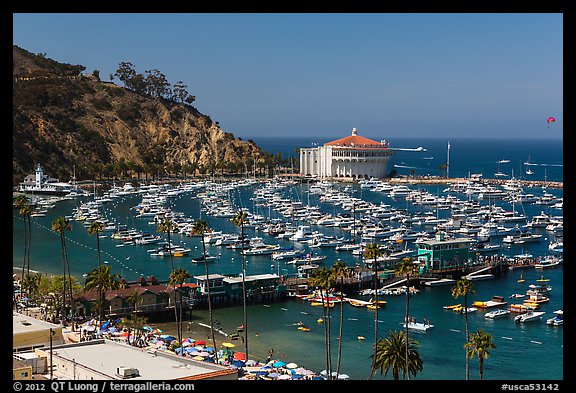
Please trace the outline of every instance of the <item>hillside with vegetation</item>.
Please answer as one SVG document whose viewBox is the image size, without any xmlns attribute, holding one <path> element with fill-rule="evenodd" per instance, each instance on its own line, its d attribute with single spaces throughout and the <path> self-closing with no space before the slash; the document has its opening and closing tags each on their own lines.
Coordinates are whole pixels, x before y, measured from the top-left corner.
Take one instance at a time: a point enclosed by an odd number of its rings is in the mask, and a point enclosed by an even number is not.
<svg viewBox="0 0 576 393">
<path fill-rule="evenodd" d="M 244 141 L 225 131 L 207 115 L 201 113 L 192 105 L 196 98 L 187 91 L 187 86 L 180 81 L 171 84 L 158 69 L 138 73 L 130 62 L 122 62 L 109 81 L 101 81 L 98 69 L 86 74 L 84 66 L 59 63 L 43 54 L 34 54 L 14 45 L 13 50 L 13 185 L 16 185 L 40 163 L 48 175 L 64 181 L 69 181 L 75 172 L 77 180 L 98 180 L 115 178 L 152 179 L 157 177 L 220 174 L 241 174 L 252 171 L 255 163 L 257 171 L 263 173 L 275 164 L 276 157 L 262 150 L 252 141 Z"/>
</svg>

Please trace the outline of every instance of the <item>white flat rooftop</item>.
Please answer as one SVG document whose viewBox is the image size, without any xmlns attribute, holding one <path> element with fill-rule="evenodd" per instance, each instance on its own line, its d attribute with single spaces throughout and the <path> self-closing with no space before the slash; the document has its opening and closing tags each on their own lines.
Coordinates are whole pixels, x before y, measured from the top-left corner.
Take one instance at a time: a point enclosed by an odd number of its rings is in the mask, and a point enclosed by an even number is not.
<svg viewBox="0 0 576 393">
<path fill-rule="evenodd" d="M 205 362 L 192 360 L 191 358 L 160 354 L 159 350 L 156 355 L 150 353 L 145 349 L 136 348 L 125 344 L 105 340 L 94 343 L 87 343 L 83 345 L 68 345 L 54 348 L 55 354 L 70 361 L 74 360 L 78 364 L 96 370 L 107 375 L 112 379 L 120 379 L 116 372 L 119 366 L 139 369 L 139 376 L 128 379 L 129 381 L 140 380 L 171 380 L 216 372 L 229 369 L 227 367 Z"/>
</svg>

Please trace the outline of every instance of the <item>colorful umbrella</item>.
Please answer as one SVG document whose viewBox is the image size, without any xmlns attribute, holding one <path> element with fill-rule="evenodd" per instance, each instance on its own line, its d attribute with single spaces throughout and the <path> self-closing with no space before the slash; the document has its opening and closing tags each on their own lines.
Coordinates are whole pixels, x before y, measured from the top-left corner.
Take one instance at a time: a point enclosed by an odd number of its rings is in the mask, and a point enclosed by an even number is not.
<svg viewBox="0 0 576 393">
<path fill-rule="evenodd" d="M 221 345 L 227 348 L 231 348 L 235 347 L 235 344 L 227 342 L 223 342 Z"/>
<path fill-rule="evenodd" d="M 274 367 L 282 367 L 286 365 L 286 362 L 279 360 L 275 362 L 271 365 Z"/>
<path fill-rule="evenodd" d="M 289 369 L 294 369 L 298 367 L 299 366 L 295 363 L 292 362 L 285 365 L 285 367 Z"/>
<path fill-rule="evenodd" d="M 202 340 L 199 340 L 195 341 L 195 344 L 198 345 L 205 345 L 206 343 L 206 341 Z"/>
<path fill-rule="evenodd" d="M 246 355 L 242 352 L 235 352 L 233 356 L 234 360 L 246 360 Z"/>
</svg>

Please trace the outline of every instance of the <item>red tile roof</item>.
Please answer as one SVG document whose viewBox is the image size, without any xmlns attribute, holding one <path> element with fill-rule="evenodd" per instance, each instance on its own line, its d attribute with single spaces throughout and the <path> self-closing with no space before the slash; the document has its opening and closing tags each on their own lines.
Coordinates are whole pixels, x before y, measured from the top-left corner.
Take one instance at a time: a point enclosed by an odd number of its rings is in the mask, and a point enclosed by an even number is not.
<svg viewBox="0 0 576 393">
<path fill-rule="evenodd" d="M 345 147 L 353 147 L 370 148 L 385 149 L 386 145 L 374 140 L 361 136 L 357 135 L 357 130 L 354 128 L 351 135 L 329 142 L 325 143 L 324 146 Z"/>
</svg>

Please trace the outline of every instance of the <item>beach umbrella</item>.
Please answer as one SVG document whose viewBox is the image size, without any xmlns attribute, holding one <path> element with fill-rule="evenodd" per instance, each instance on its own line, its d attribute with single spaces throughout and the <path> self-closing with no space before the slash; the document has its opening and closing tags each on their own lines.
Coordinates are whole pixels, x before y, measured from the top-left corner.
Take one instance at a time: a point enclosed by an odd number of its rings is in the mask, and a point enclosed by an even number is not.
<svg viewBox="0 0 576 393">
<path fill-rule="evenodd" d="M 242 361 L 240 360 L 236 360 L 232 362 L 232 366 L 233 365 L 237 367 L 244 367 L 245 365 L 246 364 Z"/>
<path fill-rule="evenodd" d="M 304 374 L 307 370 L 308 372 L 308 370 L 302 367 L 298 367 L 294 369 L 293 372 L 299 374 Z"/>
<path fill-rule="evenodd" d="M 274 367 L 282 367 L 286 365 L 286 362 L 279 360 L 275 362 L 271 365 Z"/>
<path fill-rule="evenodd" d="M 246 365 L 249 366 L 254 366 L 258 363 L 255 360 L 251 359 L 250 359 L 246 361 Z"/>
<path fill-rule="evenodd" d="M 299 366 L 295 363 L 291 362 L 285 365 L 286 368 L 290 369 L 294 369 L 298 367 Z"/>
<path fill-rule="evenodd" d="M 234 360 L 246 360 L 246 355 L 242 352 L 235 352 L 233 356 Z"/>
<path fill-rule="evenodd" d="M 214 352 L 215 350 L 215 348 L 211 347 L 205 347 L 204 350 L 210 352 Z"/>
<path fill-rule="evenodd" d="M 337 379 L 342 380 L 347 380 L 351 378 L 346 374 L 339 374 L 337 378 Z"/>
<path fill-rule="evenodd" d="M 292 374 L 291 377 L 291 379 L 300 379 L 304 376 L 300 374 Z"/>
<path fill-rule="evenodd" d="M 274 379 L 280 376 L 280 374 L 276 372 L 271 372 L 273 373 L 269 373 L 267 376 L 271 378 L 275 378 Z"/>
<path fill-rule="evenodd" d="M 208 357 L 210 354 L 208 352 L 202 351 L 204 352 L 200 352 L 199 351 L 198 356 L 204 357 Z"/>
<path fill-rule="evenodd" d="M 195 344 L 198 345 L 205 345 L 206 343 L 206 341 L 202 340 L 199 340 L 195 341 Z"/>
<path fill-rule="evenodd" d="M 197 345 L 193 347 L 195 349 L 199 351 L 203 351 L 204 349 L 204 347 L 200 345 Z"/>
<path fill-rule="evenodd" d="M 142 329 L 147 331 L 152 332 L 154 329 L 149 326 L 143 326 Z"/>
<path fill-rule="evenodd" d="M 194 360 L 203 361 L 204 359 L 204 357 L 200 356 L 195 356 L 191 358 Z"/>
<path fill-rule="evenodd" d="M 223 342 L 221 345 L 227 348 L 231 348 L 235 347 L 235 344 L 227 342 Z"/>
<path fill-rule="evenodd" d="M 280 375 L 275 379 L 280 380 L 288 380 L 293 378 L 290 375 L 286 374 L 282 374 Z"/>
</svg>

